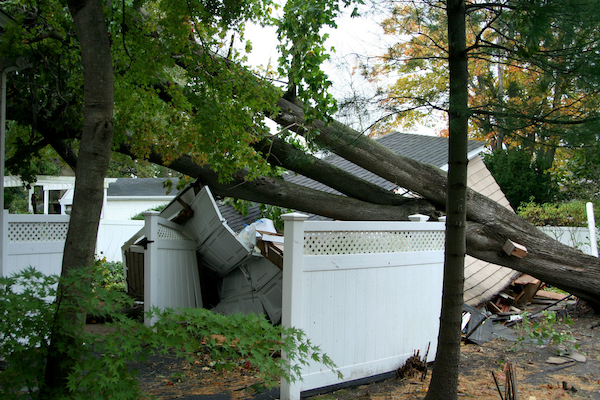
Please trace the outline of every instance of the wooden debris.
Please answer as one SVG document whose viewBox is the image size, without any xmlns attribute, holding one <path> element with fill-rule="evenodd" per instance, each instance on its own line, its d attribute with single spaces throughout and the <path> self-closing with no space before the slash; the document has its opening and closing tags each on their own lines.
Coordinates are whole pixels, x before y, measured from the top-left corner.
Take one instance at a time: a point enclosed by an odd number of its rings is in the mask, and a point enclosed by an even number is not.
<svg viewBox="0 0 600 400">
<path fill-rule="evenodd" d="M 262 255 L 270 261 L 281 270 L 283 269 L 283 248 L 281 244 L 267 241 L 263 241 L 262 238 L 257 238 L 257 244 L 256 244 Z"/>
<path fill-rule="evenodd" d="M 502 400 L 504 400 L 504 398 L 501 390 L 497 379 L 493 371 L 491 371 L 491 374 L 493 378 L 499 395 L 501 399 Z"/>
<path fill-rule="evenodd" d="M 536 296 L 542 297 L 547 299 L 556 300 L 562 300 L 569 296 L 564 294 L 552 292 L 542 290 L 538 290 L 536 294 Z"/>
<path fill-rule="evenodd" d="M 516 370 L 512 362 L 507 362 L 504 369 L 505 379 L 505 391 L 504 400 L 518 400 L 517 379 L 516 374 Z"/>
<path fill-rule="evenodd" d="M 396 377 L 400 379 L 410 378 L 420 373 L 421 374 L 420 379 L 422 382 L 425 378 L 427 373 L 427 356 L 429 349 L 428 345 L 428 349 L 425 355 L 422 360 L 419 354 L 419 349 L 410 357 L 406 360 L 405 364 L 396 371 Z"/>
<path fill-rule="evenodd" d="M 498 392 L 500 396 L 501 400 L 518 400 L 517 380 L 516 373 L 516 369 L 512 362 L 508 361 L 505 365 L 503 371 L 505 378 L 504 390 L 504 394 L 503 394 L 498 381 L 493 371 L 491 373 L 495 383 Z"/>
<path fill-rule="evenodd" d="M 520 293 L 516 296 L 513 303 L 517 305 L 523 305 L 531 302 L 538 291 L 542 285 L 542 282 L 538 279 L 526 274 L 524 274 L 512 282 L 511 286 L 514 292 L 517 292 L 520 288 Z"/>
<path fill-rule="evenodd" d="M 560 357 L 552 356 L 554 357 L 549 357 L 546 361 L 546 363 L 553 364 L 557 364 L 557 365 L 569 363 L 574 361 L 573 360 L 569 358 L 565 357 Z"/>
<path fill-rule="evenodd" d="M 177 215 L 177 216 L 173 218 L 172 222 L 182 225 L 189 220 L 194 216 L 194 212 L 192 208 L 185 202 L 179 197 L 177 197 L 176 200 L 183 208 Z"/>
<path fill-rule="evenodd" d="M 501 308 L 498 307 L 494 302 L 490 301 L 487 302 L 486 307 L 490 312 L 495 313 L 497 314 L 502 312 Z"/>
<path fill-rule="evenodd" d="M 565 356 L 571 359 L 581 363 L 585 363 L 587 360 L 586 356 L 580 353 L 576 352 L 573 352 Z"/>
<path fill-rule="evenodd" d="M 505 244 L 504 243 L 503 250 L 504 250 L 506 254 L 514 256 L 520 258 L 524 258 L 528 253 L 527 248 L 524 246 L 520 244 L 514 242 L 509 239 L 508 238 Z"/>
</svg>

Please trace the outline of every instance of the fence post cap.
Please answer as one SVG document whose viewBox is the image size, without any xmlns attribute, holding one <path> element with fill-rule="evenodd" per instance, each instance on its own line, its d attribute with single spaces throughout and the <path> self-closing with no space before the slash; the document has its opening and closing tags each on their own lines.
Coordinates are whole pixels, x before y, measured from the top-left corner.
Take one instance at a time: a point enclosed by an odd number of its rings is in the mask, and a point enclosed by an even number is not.
<svg viewBox="0 0 600 400">
<path fill-rule="evenodd" d="M 420 214 L 409 215 L 408 217 L 410 221 L 419 222 L 424 222 L 428 221 L 430 217 L 426 215 Z"/>
<path fill-rule="evenodd" d="M 295 212 L 291 213 L 284 214 L 280 217 L 285 221 L 303 221 L 309 218 L 308 217 L 307 215 L 300 213 Z"/>
</svg>

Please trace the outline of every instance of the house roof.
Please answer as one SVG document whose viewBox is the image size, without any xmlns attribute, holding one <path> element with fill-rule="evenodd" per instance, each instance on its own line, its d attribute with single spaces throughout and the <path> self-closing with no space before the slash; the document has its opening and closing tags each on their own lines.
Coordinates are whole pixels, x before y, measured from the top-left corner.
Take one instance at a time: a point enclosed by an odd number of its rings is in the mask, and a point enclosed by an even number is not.
<svg viewBox="0 0 600 400">
<path fill-rule="evenodd" d="M 109 184 L 107 191 L 107 196 L 124 197 L 146 197 L 151 196 L 155 197 L 160 196 L 167 196 L 174 197 L 180 192 L 175 188 L 179 180 L 178 178 L 120 178 Z M 164 182 L 171 180 L 173 185 L 173 190 L 167 194 L 168 189 L 163 186 Z"/>
<path fill-rule="evenodd" d="M 517 273 L 511 269 L 489 263 L 467 256 L 465 262 L 465 287 L 464 298 L 466 303 L 475 306 L 481 304 L 494 296 L 510 283 Z M 395 132 L 377 139 L 378 142 L 398 154 L 447 170 L 448 156 L 448 138 Z M 486 169 L 481 159 L 475 156 L 484 150 L 484 143 L 476 141 L 468 141 L 468 150 L 469 168 L 473 170 L 469 175 L 469 186 L 505 206 L 509 207 L 508 203 L 496 182 Z M 336 155 L 325 158 L 324 160 L 357 176 L 391 191 L 397 188 L 397 184 L 388 181 Z M 321 183 L 300 175 L 288 175 L 285 180 L 315 189 L 331 193 L 341 194 Z M 320 219 L 322 218 L 311 214 L 310 219 Z"/>
<path fill-rule="evenodd" d="M 224 204 L 220 201 L 216 201 L 217 205 L 220 212 L 222 216 L 227 222 L 230 228 L 235 232 L 239 232 L 245 228 L 246 226 L 251 224 L 261 217 L 261 209 L 257 206 L 249 208 L 247 217 L 243 215 L 230 205 Z"/>
<path fill-rule="evenodd" d="M 440 168 L 444 168 L 448 162 L 448 149 L 449 139 L 444 137 L 394 132 L 377 139 L 378 142 L 394 152 L 403 156 L 411 158 L 421 162 L 434 165 Z M 468 153 L 473 155 L 483 151 L 485 144 L 484 142 L 468 140 Z"/>
<path fill-rule="evenodd" d="M 445 170 L 448 162 L 448 138 L 444 137 L 432 136 L 395 132 L 376 139 L 380 143 L 397 154 L 425 163 L 430 164 Z M 392 190 L 397 189 L 398 185 L 368 171 L 337 155 L 331 155 L 323 159 L 323 160 L 356 176 L 382 187 L 387 190 Z M 285 179 L 290 182 L 314 189 L 337 194 L 341 194 L 321 183 L 300 175 L 293 175 L 289 174 Z M 484 150 L 485 144 L 479 141 L 469 140 L 468 145 L 469 158 L 473 157 Z"/>
</svg>

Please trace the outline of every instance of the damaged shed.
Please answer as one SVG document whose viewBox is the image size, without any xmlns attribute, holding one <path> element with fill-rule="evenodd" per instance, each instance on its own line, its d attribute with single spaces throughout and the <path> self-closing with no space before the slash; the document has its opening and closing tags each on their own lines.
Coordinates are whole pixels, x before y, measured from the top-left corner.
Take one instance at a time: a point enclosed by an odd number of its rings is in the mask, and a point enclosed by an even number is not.
<svg viewBox="0 0 600 400">
<path fill-rule="evenodd" d="M 441 306 L 445 233 L 445 222 L 403 221 L 308 221 L 308 216 L 297 213 L 283 215 L 285 225 L 284 254 L 280 245 L 281 237 L 269 230 L 269 226 L 257 227 L 264 240 L 261 247 L 251 245 L 256 233 L 251 229 L 244 229 L 236 235 L 224 218 L 209 189 L 192 187 L 184 192 L 160 213 L 150 212 L 146 214 L 145 226 L 123 246 L 129 291 L 144 300 L 144 308 L 205 307 L 221 313 L 252 312 L 265 314 L 275 323 L 300 329 L 334 361 L 344 378 L 316 363 L 299 365 L 302 381 L 281 383 L 281 399 L 300 399 L 300 392 L 394 371 L 418 350 L 429 361 L 435 360 Z M 147 317 L 146 324 L 154 323 Z"/>
<path fill-rule="evenodd" d="M 151 305 L 158 308 L 203 307 L 225 314 L 254 312 L 267 315 L 273 323 L 279 323 L 281 318 L 281 270 L 254 248 L 253 237 L 241 240 L 224 218 L 208 187 L 199 188 L 191 186 L 161 211 L 145 213 L 146 226 L 122 246 L 128 293 L 136 299 L 144 302 L 145 311 L 149 310 Z M 256 235 L 253 230 L 245 236 Z"/>
</svg>

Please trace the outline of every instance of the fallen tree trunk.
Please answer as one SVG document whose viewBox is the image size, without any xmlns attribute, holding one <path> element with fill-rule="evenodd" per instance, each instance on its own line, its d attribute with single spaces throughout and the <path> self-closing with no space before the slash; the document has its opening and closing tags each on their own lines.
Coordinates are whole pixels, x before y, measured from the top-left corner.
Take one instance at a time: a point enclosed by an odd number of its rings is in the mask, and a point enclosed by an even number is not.
<svg viewBox="0 0 600 400">
<path fill-rule="evenodd" d="M 468 199 L 468 214 L 483 222 L 467 221 L 467 253 L 476 258 L 529 274 L 580 297 L 597 307 L 600 294 L 600 260 L 556 241 L 505 208 L 477 193 L 470 191 Z M 197 178 L 203 184 L 210 186 L 213 193 L 218 196 L 239 198 L 251 201 L 271 204 L 341 220 L 406 220 L 408 215 L 416 213 L 424 203 L 417 201 L 400 206 L 379 205 L 344 196 L 331 194 L 307 188 L 275 178 L 263 177 L 250 181 L 245 179 L 245 172 L 241 171 L 226 183 L 221 182 L 217 173 L 206 166 L 197 165 L 186 155 L 168 164 L 170 168 Z M 507 238 L 528 247 L 529 254 L 523 259 L 507 255 L 502 249 Z M 159 153 L 151 153 L 149 160 L 155 163 L 165 165 Z M 435 175 L 429 182 L 437 180 L 441 174 L 436 169 L 424 167 Z M 427 180 L 427 174 L 420 174 L 419 178 Z M 122 148 L 121 152 L 128 153 L 127 149 Z"/>
<path fill-rule="evenodd" d="M 260 203 L 270 204 L 282 207 L 316 214 L 335 219 L 346 220 L 408 220 L 408 216 L 420 212 L 424 209 L 433 210 L 431 206 L 427 201 L 420 199 L 405 199 L 402 205 L 396 205 L 374 204 L 350 197 L 323 192 L 287 182 L 279 178 L 261 176 L 253 180 L 246 180 L 247 171 L 238 171 L 227 183 L 219 179 L 219 175 L 207 165 L 199 165 L 193 162 L 189 156 L 182 156 L 166 165 L 172 169 L 198 179 L 201 184 L 209 186 L 214 195 L 220 197 L 232 197 Z M 165 165 L 162 155 L 152 151 L 148 157 L 148 161 L 161 165 Z M 132 155 L 131 151 L 125 146 L 121 146 L 118 151 L 124 154 Z"/>
<path fill-rule="evenodd" d="M 467 201 L 467 253 L 476 258 L 529 274 L 547 283 L 563 289 L 591 303 L 597 308 L 600 304 L 600 259 L 586 255 L 571 247 L 561 244 L 499 204 L 476 192 L 469 190 Z M 310 127 L 306 126 L 301 107 L 281 98 L 278 103 L 282 112 L 273 118 L 282 125 L 291 126 L 298 134 L 306 135 L 312 128 L 320 131 L 315 140 L 340 156 L 404 188 L 420 194 L 438 208 L 443 209 L 445 203 L 447 179 L 444 172 L 436 168 L 396 154 L 373 140 L 339 123 L 325 124 L 321 121 L 315 121 Z M 508 239 L 527 247 L 529 253 L 524 259 L 508 255 L 501 249 Z"/>
<path fill-rule="evenodd" d="M 197 178 L 204 184 L 210 185 L 216 196 L 232 197 L 270 204 L 342 220 L 406 220 L 408 215 L 419 213 L 433 213 L 432 205 L 439 210 L 444 210 L 447 184 L 445 173 L 436 167 L 395 154 L 375 141 L 337 122 L 326 125 L 320 121 L 315 121 L 311 127 L 307 127 L 300 107 L 282 98 L 279 102 L 281 113 L 272 118 L 285 126 L 290 126 L 301 134 L 312 128 L 320 130 L 317 141 L 344 158 L 400 186 L 422 195 L 424 200 L 411 200 L 403 204 L 393 205 L 389 197 L 371 193 L 367 196 L 359 196 L 346 189 L 347 196 L 356 196 L 360 199 L 317 191 L 274 178 L 262 177 L 252 181 L 247 180 L 244 172 L 240 171 L 227 183 L 220 182 L 218 174 L 209 167 L 194 164 L 189 157 L 183 156 L 167 165 L 172 169 Z M 582 253 L 552 239 L 510 211 L 476 192 L 469 191 L 467 202 L 467 253 L 476 258 L 526 273 L 584 299 L 598 307 L 600 303 L 600 260 Z M 308 168 L 305 163 L 295 164 L 284 157 L 278 158 L 281 166 L 294 170 L 333 187 L 338 186 L 340 192 L 354 184 L 350 176 L 338 181 L 336 172 L 332 170 L 322 171 L 318 168 Z M 529 254 L 522 259 L 506 255 L 501 249 L 508 238 L 527 247 Z M 158 154 L 152 154 L 149 160 L 162 165 L 166 164 Z M 126 154 L 130 153 L 124 145 L 120 151 Z"/>
</svg>

